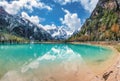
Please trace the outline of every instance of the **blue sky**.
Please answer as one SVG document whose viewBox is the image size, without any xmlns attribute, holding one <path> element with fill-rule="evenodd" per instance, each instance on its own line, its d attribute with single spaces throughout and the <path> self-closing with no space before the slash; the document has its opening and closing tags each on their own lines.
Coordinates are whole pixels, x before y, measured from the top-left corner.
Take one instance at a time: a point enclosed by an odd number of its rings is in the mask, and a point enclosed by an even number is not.
<svg viewBox="0 0 120 81">
<path fill-rule="evenodd" d="M 7 12 L 13 15 L 20 15 L 24 18 L 28 19 L 32 22 L 38 25 L 44 27 L 42 28 L 47 27 L 45 28 L 50 27 L 62 27 L 64 26 L 70 28 L 70 29 L 75 31 L 77 29 L 81 27 L 84 22 L 86 18 L 88 18 L 95 7 L 98 1 L 99 0 L 13 0 L 15 1 L 11 0 L 4 0 L 0 1 L 0 6 L 3 6 Z"/>
</svg>

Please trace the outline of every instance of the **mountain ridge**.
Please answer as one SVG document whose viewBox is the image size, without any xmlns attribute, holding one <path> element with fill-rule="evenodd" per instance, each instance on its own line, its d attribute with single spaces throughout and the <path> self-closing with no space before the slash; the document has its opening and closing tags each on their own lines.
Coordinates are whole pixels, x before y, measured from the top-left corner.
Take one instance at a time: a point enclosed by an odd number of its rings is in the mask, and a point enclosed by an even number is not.
<svg viewBox="0 0 120 81">
<path fill-rule="evenodd" d="M 39 27 L 28 20 L 18 16 L 15 16 L 11 15 L 5 11 L 3 7 L 0 7 L 0 21 L 3 21 L 1 22 L 0 23 L 0 32 L 6 33 L 9 34 L 20 37 L 24 38 L 28 40 L 32 40 L 43 41 L 48 41 L 53 39 L 51 35 L 42 28 Z M 8 39 L 4 39 L 6 38 L 4 35 L 0 34 L 0 40 L 2 37 L 3 41 Z"/>
<path fill-rule="evenodd" d="M 76 34 L 72 36 L 67 40 L 70 41 L 104 41 L 108 40 L 106 41 L 116 40 L 116 41 L 120 40 L 120 0 L 99 0 L 97 4 L 95 9 L 93 11 L 91 15 L 86 21 L 79 32 L 79 33 Z"/>
</svg>

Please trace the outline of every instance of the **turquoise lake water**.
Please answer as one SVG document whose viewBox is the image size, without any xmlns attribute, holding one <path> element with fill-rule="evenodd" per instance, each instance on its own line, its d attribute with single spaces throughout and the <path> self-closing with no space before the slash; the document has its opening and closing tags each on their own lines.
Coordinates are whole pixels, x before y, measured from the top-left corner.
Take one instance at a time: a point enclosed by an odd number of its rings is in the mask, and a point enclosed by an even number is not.
<svg viewBox="0 0 120 81">
<path fill-rule="evenodd" d="M 49 74 L 46 73 L 48 72 L 52 72 L 57 71 L 59 70 L 55 68 L 58 68 L 62 71 L 63 70 L 67 68 L 72 68 L 68 70 L 72 71 L 71 70 L 71 69 L 74 70 L 72 66 L 76 66 L 77 65 L 82 66 L 84 65 L 88 67 L 90 67 L 85 64 L 91 63 L 95 64 L 96 62 L 99 66 L 99 64 L 103 63 L 108 60 L 113 53 L 113 52 L 111 49 L 98 46 L 94 46 L 82 44 L 15 44 L 11 45 L 0 45 L 0 78 L 2 78 L 2 81 L 7 81 L 8 78 L 5 80 L 6 76 L 6 75 L 11 77 L 13 75 L 14 78 L 17 74 L 18 75 L 21 77 L 25 76 L 24 77 L 24 78 L 28 77 L 28 76 L 32 76 L 32 73 L 34 73 L 40 77 L 44 77 Z M 14 79 L 9 80 L 12 81 L 14 81 Z M 27 76 L 26 77 L 26 72 L 27 74 Z M 27 79 L 26 81 L 28 81 L 28 78 Z M 60 69 L 61 66 L 62 69 Z M 21 81 L 23 80 L 18 80 Z M 37 81 L 36 79 L 35 81 Z"/>
</svg>

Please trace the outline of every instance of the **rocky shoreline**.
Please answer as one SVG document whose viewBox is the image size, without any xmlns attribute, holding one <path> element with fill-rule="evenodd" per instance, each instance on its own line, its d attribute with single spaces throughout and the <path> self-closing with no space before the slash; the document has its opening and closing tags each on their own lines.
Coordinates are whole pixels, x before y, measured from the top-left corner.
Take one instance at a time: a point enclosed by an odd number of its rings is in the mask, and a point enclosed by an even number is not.
<svg viewBox="0 0 120 81">
<path fill-rule="evenodd" d="M 114 50 L 117 55 L 117 57 L 113 60 L 117 60 L 111 65 L 113 66 L 111 66 L 105 71 L 103 73 L 94 75 L 94 77 L 90 75 L 92 78 L 91 80 L 89 79 L 85 80 L 87 81 L 120 81 L 120 51 L 119 53 L 117 48 L 116 50 L 117 46 L 118 44 L 119 46 L 119 42 L 70 42 L 73 44 L 84 44 L 97 45 L 101 46 L 108 47 Z M 86 78 L 89 77 L 88 75 Z"/>
<path fill-rule="evenodd" d="M 117 57 L 116 60 L 111 67 L 109 67 L 106 71 L 101 74 L 96 76 L 91 80 L 89 81 L 120 81 L 120 54 L 116 48 L 116 45 L 119 45 L 119 43 L 113 43 L 115 44 L 110 43 L 106 43 L 102 44 L 101 43 L 98 43 L 94 45 L 101 45 L 107 47 L 109 47 L 115 51 L 117 51 L 114 53 L 117 53 Z"/>
<path fill-rule="evenodd" d="M 110 70 L 109 68 L 105 73 L 104 71 L 104 74 L 97 76 L 96 76 L 91 80 L 89 81 L 120 81 L 120 55 L 116 63 L 111 67 L 110 66 Z"/>
</svg>

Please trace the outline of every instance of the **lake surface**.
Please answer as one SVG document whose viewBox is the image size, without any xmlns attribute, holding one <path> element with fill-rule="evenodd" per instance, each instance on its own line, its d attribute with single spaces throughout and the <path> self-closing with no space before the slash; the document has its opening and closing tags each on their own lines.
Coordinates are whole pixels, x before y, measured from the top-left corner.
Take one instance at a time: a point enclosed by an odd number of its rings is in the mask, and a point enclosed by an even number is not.
<svg viewBox="0 0 120 81">
<path fill-rule="evenodd" d="M 109 62 L 110 59 L 112 59 L 113 55 L 114 54 L 112 50 L 108 48 L 97 46 L 88 45 L 80 44 L 18 44 L 15 44 L 11 45 L 0 45 L 0 81 L 69 81 L 82 80 L 80 77 L 85 77 L 85 75 L 89 72 L 94 72 L 94 69 L 92 69 L 93 67 L 97 68 L 98 71 L 101 70 L 101 67 L 104 68 L 105 63 Z M 107 64 L 105 68 L 108 68 Z"/>
</svg>

